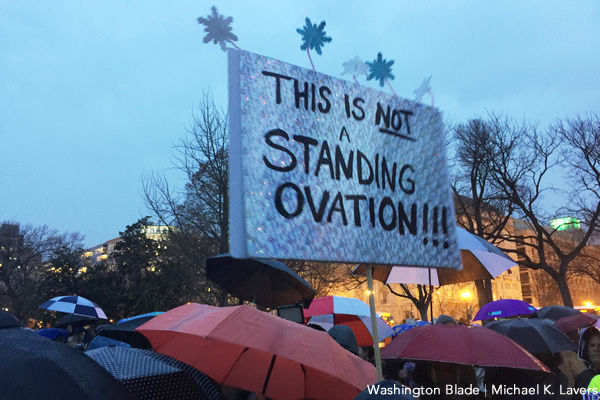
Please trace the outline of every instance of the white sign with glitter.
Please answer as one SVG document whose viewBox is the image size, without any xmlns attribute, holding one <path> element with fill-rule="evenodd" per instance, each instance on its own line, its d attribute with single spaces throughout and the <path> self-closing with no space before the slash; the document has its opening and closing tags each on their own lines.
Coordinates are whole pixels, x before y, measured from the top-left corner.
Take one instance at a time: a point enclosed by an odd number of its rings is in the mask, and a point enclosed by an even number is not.
<svg viewBox="0 0 600 400">
<path fill-rule="evenodd" d="M 269 258 L 387 264 L 460 269 L 461 261 L 455 233 L 455 216 L 448 178 L 442 117 L 437 109 L 266 57 L 242 51 L 229 50 L 230 174 L 230 251 L 235 258 Z"/>
</svg>

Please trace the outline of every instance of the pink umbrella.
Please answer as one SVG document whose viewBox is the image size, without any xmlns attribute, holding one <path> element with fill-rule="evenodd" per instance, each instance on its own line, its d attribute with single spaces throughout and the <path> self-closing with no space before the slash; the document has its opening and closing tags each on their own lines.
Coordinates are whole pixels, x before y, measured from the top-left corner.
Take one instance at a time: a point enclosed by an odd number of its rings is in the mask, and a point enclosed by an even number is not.
<svg viewBox="0 0 600 400">
<path fill-rule="evenodd" d="M 463 326 L 427 325 L 414 328 L 395 337 L 382 351 L 382 359 L 398 359 L 417 360 L 486 367 L 501 367 L 534 370 L 549 372 L 548 368 L 532 355 L 512 340 L 507 337 L 489 329 L 481 328 L 474 328 Z"/>
</svg>

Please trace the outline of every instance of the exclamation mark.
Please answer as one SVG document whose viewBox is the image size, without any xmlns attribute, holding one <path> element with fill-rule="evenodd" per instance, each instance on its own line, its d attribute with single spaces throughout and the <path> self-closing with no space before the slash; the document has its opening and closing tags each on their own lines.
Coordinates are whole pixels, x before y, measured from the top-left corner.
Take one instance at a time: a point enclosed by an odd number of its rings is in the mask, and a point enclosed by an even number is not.
<svg viewBox="0 0 600 400">
<path fill-rule="evenodd" d="M 424 204 L 423 207 L 423 233 L 427 234 L 428 230 L 428 204 Z M 428 240 L 426 236 L 423 240 L 423 244 L 427 246 Z"/>
<path fill-rule="evenodd" d="M 444 234 L 447 238 L 448 229 L 447 228 L 447 211 L 448 211 L 446 207 L 443 207 L 442 210 L 442 230 Z M 449 248 L 449 244 L 447 240 L 444 240 L 443 247 L 445 249 Z"/>
<path fill-rule="evenodd" d="M 438 207 L 434 207 L 433 210 L 433 235 L 436 235 L 438 234 L 438 210 L 439 208 Z M 434 238 L 432 241 L 433 245 L 436 246 L 438 245 L 438 239 L 434 236 Z"/>
</svg>

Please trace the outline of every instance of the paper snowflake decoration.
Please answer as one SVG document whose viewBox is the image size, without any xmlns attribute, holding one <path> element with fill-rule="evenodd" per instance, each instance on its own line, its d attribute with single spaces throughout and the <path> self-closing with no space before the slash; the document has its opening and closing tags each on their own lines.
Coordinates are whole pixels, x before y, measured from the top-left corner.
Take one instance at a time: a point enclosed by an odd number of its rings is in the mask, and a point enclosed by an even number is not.
<svg viewBox="0 0 600 400">
<path fill-rule="evenodd" d="M 358 57 L 356 55 L 354 58 L 342 64 L 344 68 L 342 75 L 346 74 L 350 74 L 354 76 L 359 76 L 363 75 L 368 76 L 369 70 L 369 66 Z"/>
<path fill-rule="evenodd" d="M 213 13 L 206 18 L 200 17 L 197 19 L 199 23 L 205 25 L 205 31 L 208 34 L 203 38 L 204 43 L 208 43 L 212 40 L 214 44 L 219 44 L 222 50 L 226 51 L 225 41 L 233 44 L 233 42 L 238 40 L 237 36 L 231 32 L 232 29 L 230 25 L 232 21 L 232 17 L 225 18 L 217 13 L 217 9 L 213 6 L 211 9 Z"/>
<path fill-rule="evenodd" d="M 430 83 L 431 77 L 430 75 L 429 77 L 424 79 L 420 86 L 412 92 L 415 94 L 415 101 L 420 102 L 421 102 L 423 96 L 427 93 L 431 91 Z"/>
<path fill-rule="evenodd" d="M 383 87 L 386 82 L 390 79 L 392 80 L 395 78 L 391 71 L 391 67 L 394 63 L 394 60 L 388 61 L 382 58 L 382 54 L 383 53 L 379 52 L 377 58 L 372 62 L 365 62 L 369 67 L 370 72 L 367 78 L 367 80 L 375 79 L 379 81 L 380 86 Z"/>
<path fill-rule="evenodd" d="M 314 49 L 318 55 L 322 55 L 321 47 L 325 45 L 324 44 L 332 41 L 331 37 L 327 37 L 324 28 L 326 24 L 323 20 L 320 25 L 312 24 L 308 16 L 305 20 L 306 25 L 301 29 L 300 28 L 296 30 L 302 37 L 303 43 L 301 46 L 301 50 Z"/>
</svg>

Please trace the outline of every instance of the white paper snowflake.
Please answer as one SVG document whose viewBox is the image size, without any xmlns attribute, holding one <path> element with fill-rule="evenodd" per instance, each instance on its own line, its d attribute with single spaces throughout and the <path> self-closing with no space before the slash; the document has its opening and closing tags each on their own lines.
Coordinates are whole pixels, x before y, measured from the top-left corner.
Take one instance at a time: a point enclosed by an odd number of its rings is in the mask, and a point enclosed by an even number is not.
<svg viewBox="0 0 600 400">
<path fill-rule="evenodd" d="M 354 58 L 348 61 L 343 63 L 344 70 L 341 75 L 348 74 L 353 75 L 354 77 L 358 76 L 363 75 L 367 76 L 369 71 L 369 66 L 358 57 L 356 55 Z"/>
<path fill-rule="evenodd" d="M 428 76 L 430 77 L 424 79 L 420 86 L 412 92 L 415 94 L 415 101 L 420 102 L 421 102 L 422 98 L 426 93 L 431 92 L 430 81 L 432 76 Z"/>
</svg>

